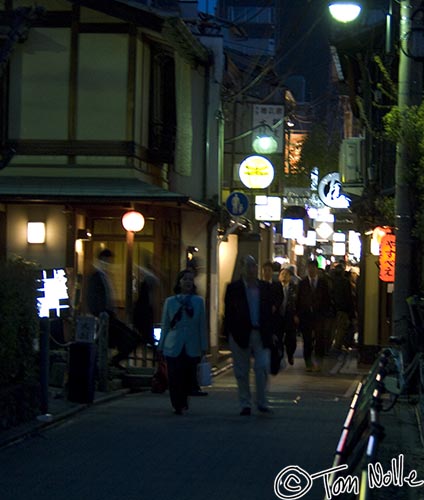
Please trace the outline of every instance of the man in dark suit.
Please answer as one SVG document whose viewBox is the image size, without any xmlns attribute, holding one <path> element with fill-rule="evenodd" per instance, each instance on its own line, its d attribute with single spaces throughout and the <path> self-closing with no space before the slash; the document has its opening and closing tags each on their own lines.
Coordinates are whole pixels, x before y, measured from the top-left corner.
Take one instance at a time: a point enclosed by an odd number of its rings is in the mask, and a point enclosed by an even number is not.
<svg viewBox="0 0 424 500">
<path fill-rule="evenodd" d="M 292 276 L 288 268 L 283 268 L 279 274 L 279 287 L 282 298 L 278 313 L 278 318 L 279 334 L 287 353 L 287 357 L 289 365 L 294 365 L 294 354 L 296 350 L 297 340 L 296 342 L 297 329 L 294 318 L 296 313 L 297 287 L 291 280 Z"/>
<path fill-rule="evenodd" d="M 251 396 L 249 380 L 250 364 L 250 356 L 254 357 L 254 367 L 256 382 L 257 409 L 263 413 L 270 413 L 266 394 L 269 369 L 270 349 L 272 343 L 273 327 L 272 322 L 276 304 L 271 285 L 262 280 L 258 280 L 258 266 L 254 257 L 250 255 L 242 260 L 242 278 L 228 285 L 225 296 L 225 306 L 224 331 L 228 339 L 233 356 L 234 371 L 238 386 L 238 392 L 241 410 L 240 415 L 247 416 L 251 414 Z"/>
<path fill-rule="evenodd" d="M 307 371 L 320 371 L 322 359 L 325 353 L 327 343 L 326 334 L 326 319 L 330 312 L 331 302 L 327 280 L 319 275 L 318 266 L 316 260 L 309 260 L 307 266 L 307 276 L 299 282 L 296 307 L 297 321 L 303 336 L 304 346 L 304 358 Z M 317 364 L 315 367 L 312 362 L 312 355 L 314 351 Z"/>
<path fill-rule="evenodd" d="M 109 347 L 113 347 L 117 348 L 118 352 L 111 360 L 110 364 L 118 369 L 125 370 L 125 367 L 121 365 L 121 361 L 126 360 L 131 352 L 136 348 L 138 342 L 137 335 L 124 323 L 117 318 L 114 309 L 114 305 L 113 290 L 108 272 L 110 266 L 113 262 L 113 253 L 108 249 L 103 249 L 98 256 L 98 261 L 94 272 L 90 275 L 88 281 L 87 300 L 89 312 L 97 317 L 104 311 L 109 315 L 109 328 L 108 337 Z"/>
</svg>

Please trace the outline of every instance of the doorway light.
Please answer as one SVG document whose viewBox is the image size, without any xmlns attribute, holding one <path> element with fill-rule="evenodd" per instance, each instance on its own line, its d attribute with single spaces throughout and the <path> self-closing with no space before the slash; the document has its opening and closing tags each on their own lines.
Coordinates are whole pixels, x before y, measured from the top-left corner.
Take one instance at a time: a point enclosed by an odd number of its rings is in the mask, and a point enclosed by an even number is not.
<svg viewBox="0 0 424 500">
<path fill-rule="evenodd" d="M 41 244 L 45 243 L 46 239 L 46 228 L 44 222 L 27 222 L 27 242 L 30 244 Z"/>
</svg>

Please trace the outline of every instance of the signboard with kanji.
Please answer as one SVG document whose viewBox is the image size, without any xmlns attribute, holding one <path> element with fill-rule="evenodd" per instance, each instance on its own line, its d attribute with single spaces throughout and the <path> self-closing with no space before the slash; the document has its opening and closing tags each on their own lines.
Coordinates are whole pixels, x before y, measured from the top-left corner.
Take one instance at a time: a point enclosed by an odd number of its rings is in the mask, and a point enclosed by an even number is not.
<svg viewBox="0 0 424 500">
<path fill-rule="evenodd" d="M 379 277 L 382 281 L 387 282 L 394 282 L 395 274 L 396 246 L 396 236 L 393 234 L 388 234 L 383 237 L 381 241 L 379 263 L 380 270 L 379 271 Z"/>
</svg>

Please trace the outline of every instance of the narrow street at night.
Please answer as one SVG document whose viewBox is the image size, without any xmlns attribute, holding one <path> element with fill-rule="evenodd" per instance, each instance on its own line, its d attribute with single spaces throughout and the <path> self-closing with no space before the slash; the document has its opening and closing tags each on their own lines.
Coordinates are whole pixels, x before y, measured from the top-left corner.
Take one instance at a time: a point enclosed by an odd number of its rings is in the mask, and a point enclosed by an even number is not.
<svg viewBox="0 0 424 500">
<path fill-rule="evenodd" d="M 410 500 L 424 499 L 424 0 L 3 0 L 0 9 L 0 500 Z M 267 381 L 267 371 L 278 372 L 283 354 L 288 364 Z"/>
</svg>

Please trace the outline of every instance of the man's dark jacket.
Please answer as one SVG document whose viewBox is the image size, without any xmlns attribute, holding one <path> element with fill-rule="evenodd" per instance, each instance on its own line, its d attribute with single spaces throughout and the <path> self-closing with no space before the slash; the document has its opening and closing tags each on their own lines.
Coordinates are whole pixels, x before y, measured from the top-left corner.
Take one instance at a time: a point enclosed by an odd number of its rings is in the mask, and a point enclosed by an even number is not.
<svg viewBox="0 0 424 500">
<path fill-rule="evenodd" d="M 107 290 L 107 282 L 106 282 L 102 272 L 97 270 L 90 275 L 88 279 L 87 300 L 88 308 L 90 313 L 98 317 L 102 312 L 106 312 L 110 315 L 114 313 L 110 304 L 110 291 Z"/>
<path fill-rule="evenodd" d="M 331 304 L 328 284 L 325 278 L 321 277 L 318 278 L 316 289 L 311 286 L 308 276 L 299 282 L 297 298 L 296 311 L 302 322 L 303 321 L 309 321 L 328 316 L 331 312 Z"/>
<path fill-rule="evenodd" d="M 272 336 L 275 329 L 274 318 L 273 313 L 278 305 L 278 301 L 270 284 L 262 280 L 258 280 L 260 306 L 259 309 L 259 325 L 252 325 L 250 317 L 250 313 L 244 280 L 239 280 L 228 284 L 225 296 L 225 305 L 224 332 L 227 338 L 231 335 L 239 346 L 243 348 L 248 348 L 250 333 L 254 326 L 258 326 L 263 344 L 266 349 L 272 346 Z"/>
</svg>

